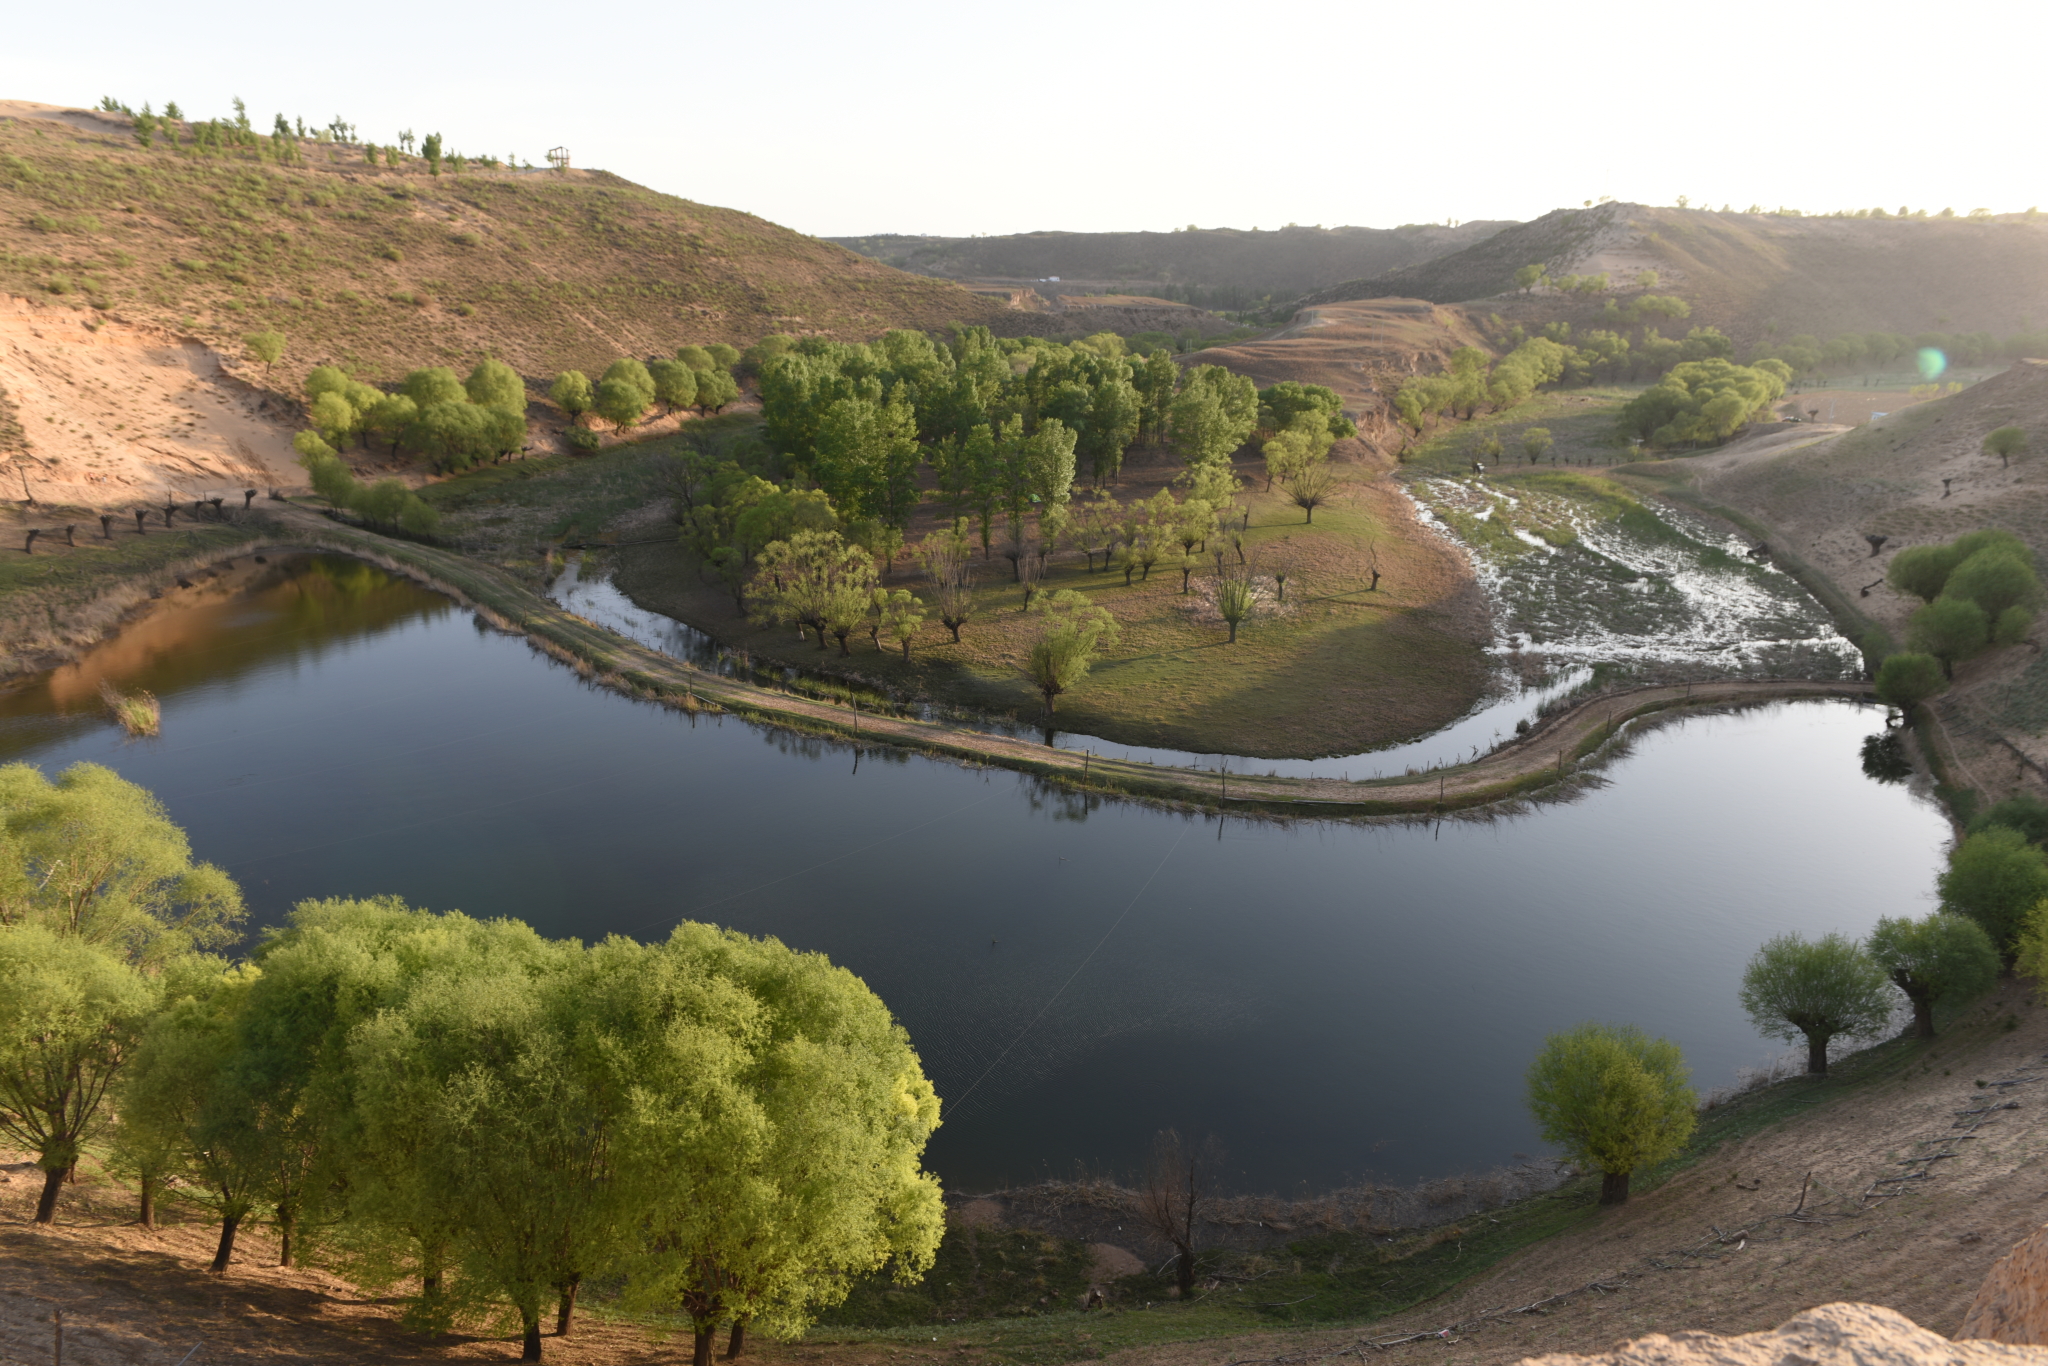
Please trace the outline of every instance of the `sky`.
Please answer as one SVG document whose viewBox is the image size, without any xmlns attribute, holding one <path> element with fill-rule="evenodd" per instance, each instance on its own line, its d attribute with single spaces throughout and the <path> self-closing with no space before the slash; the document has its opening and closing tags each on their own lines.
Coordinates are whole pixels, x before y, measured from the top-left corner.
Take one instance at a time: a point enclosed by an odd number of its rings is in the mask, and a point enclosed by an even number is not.
<svg viewBox="0 0 2048 1366">
<path fill-rule="evenodd" d="M 489 6 L 361 0 L 346 7 L 225 3 L 198 10 L 101 0 L 86 11 L 62 5 L 11 6 L 0 51 L 0 97 L 79 105 L 178 101 L 190 116 L 225 114 L 238 93 L 265 128 L 276 111 L 320 125 L 339 114 L 372 141 L 440 130 L 454 150 L 541 161 L 549 146 L 663 192 L 752 212 L 812 235 L 1144 230 L 1524 219 L 1604 196 L 1645 203 L 1824 210 L 1873 206 L 2010 212 L 2048 201 L 2042 161 L 2024 141 L 2037 115 L 2032 85 L 2010 63 L 2032 22 L 2018 4 L 1940 11 L 1833 1 L 1702 6 L 1321 3 L 979 3 L 975 0 L 670 4 L 610 0 L 591 9 L 518 0 Z"/>
</svg>

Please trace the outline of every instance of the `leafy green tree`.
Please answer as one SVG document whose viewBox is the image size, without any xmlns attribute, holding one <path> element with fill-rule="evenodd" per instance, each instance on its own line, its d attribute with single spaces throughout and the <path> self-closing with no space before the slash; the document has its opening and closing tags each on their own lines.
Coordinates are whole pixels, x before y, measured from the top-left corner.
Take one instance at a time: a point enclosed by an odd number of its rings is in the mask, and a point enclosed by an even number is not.
<svg viewBox="0 0 2048 1366">
<path fill-rule="evenodd" d="M 2002 953 L 2010 955 L 2022 921 L 2032 907 L 2048 897 L 2048 859 L 2018 831 L 1996 827 L 1966 836 L 1950 854 L 1949 865 L 1936 881 L 1942 910 L 1967 916 L 1982 927 Z"/>
<path fill-rule="evenodd" d="M 2000 550 L 2008 552 L 2025 563 L 2031 563 L 2031 553 L 2019 539 L 2003 531 L 1984 530 L 1966 534 L 1945 545 L 1908 547 L 1895 555 L 1887 575 L 1888 582 L 1899 591 L 1910 593 L 1930 603 L 1943 593 L 1950 575 L 1966 560 L 1986 551 Z"/>
<path fill-rule="evenodd" d="M 357 412 L 339 392 L 327 392 L 320 395 L 310 407 L 310 416 L 315 428 L 329 445 L 338 447 L 346 443 L 356 427 L 358 420 Z"/>
<path fill-rule="evenodd" d="M 839 508 L 852 518 L 875 516 L 900 529 L 917 499 L 916 474 L 921 452 L 917 442 L 914 409 L 898 396 L 885 403 L 855 397 L 840 399 L 827 408 L 820 422 L 815 447 L 814 476 Z"/>
<path fill-rule="evenodd" d="M 569 370 L 559 374 L 549 389 L 549 397 L 573 419 L 589 409 L 594 401 L 593 389 L 587 377 L 581 371 Z"/>
<path fill-rule="evenodd" d="M 417 983 L 400 1004 L 357 1030 L 354 1067 L 364 1081 L 361 1103 L 370 1132 L 407 1143 L 422 1196 L 457 1216 L 457 1253 L 467 1275 L 502 1296 L 518 1313 L 524 1330 L 523 1360 L 540 1360 L 542 1307 L 585 1279 L 609 1272 L 622 1260 L 630 1191 L 616 1179 L 612 1152 L 630 1097 L 598 1053 L 603 1041 L 579 1042 L 580 998 L 589 988 L 574 944 L 551 944 L 533 958 L 507 955 L 460 976 L 436 973 Z M 397 1130 L 411 1130 L 421 1141 L 398 1138 Z"/>
<path fill-rule="evenodd" d="M 1109 379 L 1093 390 L 1076 451 L 1088 461 L 1091 476 L 1098 485 L 1119 475 L 1125 452 L 1139 434 L 1143 415 L 1143 401 L 1137 389 L 1125 379 Z"/>
<path fill-rule="evenodd" d="M 2028 442 L 2024 429 L 2017 426 L 2008 425 L 1994 430 L 1984 438 L 1983 448 L 1987 454 L 1994 454 L 2000 457 L 2002 468 L 2009 467 L 2010 458 L 2023 450 Z"/>
<path fill-rule="evenodd" d="M 51 782 L 34 766 L 15 763 L 0 769 L 0 926 L 35 925 L 79 940 L 129 963 L 153 969 L 176 956 L 229 943 L 245 910 L 241 892 L 226 874 L 211 864 L 193 863 L 187 837 L 148 791 L 97 764 L 76 763 Z"/>
<path fill-rule="evenodd" d="M 45 1179 L 33 1221 L 50 1225 L 63 1181 L 100 1128 L 108 1091 L 132 1053 L 135 1033 L 154 1003 L 150 985 L 132 965 L 76 933 L 65 933 L 38 919 L 11 920 L 0 928 L 0 1135 L 32 1154 Z"/>
<path fill-rule="evenodd" d="M 1889 1021 L 1891 1010 L 1890 984 L 1884 971 L 1861 945 L 1837 932 L 1809 942 L 1795 933 L 1773 937 L 1758 950 L 1745 971 L 1740 999 L 1758 1032 L 1790 1041 L 1803 1036 L 1808 1046 L 1808 1073 L 1826 1075 L 1828 1043 L 1837 1036 L 1872 1037 Z"/>
<path fill-rule="evenodd" d="M 762 552 L 750 592 L 756 615 L 762 619 L 799 625 L 816 632 L 819 650 L 825 649 L 825 637 L 835 621 L 858 622 L 878 585 L 873 560 L 863 549 L 848 544 L 837 531 L 799 531 L 787 539 L 770 543 Z M 849 653 L 841 636 L 842 653 Z"/>
<path fill-rule="evenodd" d="M 284 334 L 274 331 L 260 331 L 249 334 L 243 339 L 251 357 L 265 364 L 267 372 L 285 354 L 287 342 Z"/>
<path fill-rule="evenodd" d="M 1551 448 L 1553 443 L 1552 435 L 1546 427 L 1528 427 L 1522 432 L 1520 440 L 1523 453 L 1531 464 L 1538 463 Z"/>
<path fill-rule="evenodd" d="M 1943 595 L 1968 600 L 1982 608 L 1987 617 L 1995 620 L 2012 608 L 2031 609 L 2041 600 L 2041 586 L 2028 558 L 2005 547 L 1991 547 L 1977 552 L 1958 564 L 1944 584 Z"/>
<path fill-rule="evenodd" d="M 477 364 L 464 382 L 464 391 L 471 404 L 496 407 L 523 414 L 527 406 L 527 396 L 524 382 L 515 370 L 504 362 L 487 358 Z"/>
<path fill-rule="evenodd" d="M 1637 1027 L 1588 1023 L 1549 1037 L 1526 1075 L 1527 1101 L 1546 1141 L 1559 1145 L 1571 1160 L 1602 1171 L 1601 1205 L 1618 1205 L 1627 1202 L 1632 1174 L 1675 1156 L 1694 1132 L 1696 1099 L 1681 1051 L 1672 1041 L 1651 1038 Z"/>
<path fill-rule="evenodd" d="M 744 355 L 736 348 L 723 342 L 714 342 L 704 348 L 710 355 L 715 367 L 729 372 L 742 361 Z"/>
<path fill-rule="evenodd" d="M 362 430 L 390 443 L 390 452 L 395 455 L 402 439 L 418 418 L 418 408 L 414 400 L 403 394 L 384 396 L 360 414 Z"/>
<path fill-rule="evenodd" d="M 706 372 L 718 368 L 718 364 L 707 348 L 692 344 L 687 344 L 677 349 L 675 359 L 693 371 Z"/>
<path fill-rule="evenodd" d="M 1180 392 L 1171 404 L 1169 423 L 1173 439 L 1190 465 L 1226 461 L 1256 430 L 1258 414 L 1258 390 L 1248 377 L 1235 375 L 1220 366 L 1202 365 L 1188 370 Z"/>
<path fill-rule="evenodd" d="M 1140 437 L 1156 442 L 1162 439 L 1168 428 L 1170 410 L 1182 375 L 1169 352 L 1163 349 L 1155 349 L 1148 354 L 1142 364 L 1132 366 L 1132 384 L 1140 396 L 1141 414 Z"/>
<path fill-rule="evenodd" d="M 1043 508 L 1062 507 L 1069 502 L 1076 468 L 1075 454 L 1077 434 L 1056 419 L 1046 419 L 1032 435 L 1023 441 L 1020 454 L 1024 485 L 1033 499 Z"/>
<path fill-rule="evenodd" d="M 739 385 L 731 374 L 720 368 L 697 374 L 695 403 L 701 413 L 707 410 L 715 414 L 739 397 Z"/>
<path fill-rule="evenodd" d="M 1973 657 L 1984 649 L 1990 640 L 1990 621 L 1983 609 L 1973 602 L 1959 598 L 1944 596 L 1917 610 L 1909 621 L 1908 638 L 1914 649 L 1939 660 L 1947 677 L 1952 678 L 1955 664 Z"/>
<path fill-rule="evenodd" d="M 1982 927 L 1971 919 L 1938 910 L 1920 920 L 1881 918 L 1867 943 L 1870 954 L 1912 1004 L 1917 1037 L 1934 1039 L 1936 1006 L 1959 1006 L 1984 995 L 1995 983 L 2000 967 L 1998 952 Z"/>
<path fill-rule="evenodd" d="M 440 174 L 443 157 L 443 139 L 439 133 L 428 134 L 421 144 L 421 155 L 428 162 L 430 173 L 436 176 Z"/>
<path fill-rule="evenodd" d="M 861 981 L 823 958 L 706 925 L 685 923 L 663 945 L 649 949 L 615 940 L 593 951 L 591 961 L 615 993 L 583 991 L 604 1036 L 640 1044 L 619 1070 L 638 1102 L 619 1144 L 621 1185 L 632 1191 L 653 1235 L 632 1268 L 636 1298 L 678 1306 L 693 1321 L 696 1366 L 709 1366 L 712 1334 L 722 1321 L 734 1323 L 733 1356 L 749 1323 L 786 1337 L 800 1333 L 818 1309 L 843 1301 L 854 1277 L 888 1267 L 903 1281 L 930 1269 L 944 1224 L 937 1182 L 919 1169 L 922 1149 L 939 1120 L 939 1104 L 903 1031 Z"/>
<path fill-rule="evenodd" d="M 162 1007 L 149 1022 L 123 1085 L 119 1105 L 122 1123 L 178 1151 L 181 1197 L 212 1209 L 222 1221 L 211 1272 L 217 1275 L 228 1270 L 242 1223 L 257 1209 L 276 1153 L 273 1138 L 258 1122 L 248 1075 L 239 1071 L 239 1018 L 258 970 L 248 965 L 230 969 L 215 959 L 190 959 L 165 974 Z"/>
<path fill-rule="evenodd" d="M 346 371 L 334 366 L 322 365 L 311 368 L 302 386 L 305 394 L 309 400 L 316 400 L 326 392 L 343 393 L 351 381 Z"/>
<path fill-rule="evenodd" d="M 652 400 L 652 389 L 644 389 L 625 379 L 609 378 L 600 381 L 596 388 L 593 410 L 602 418 L 620 430 L 639 422 Z"/>
<path fill-rule="evenodd" d="M 2048 803 L 2028 793 L 2020 793 L 1992 805 L 1973 817 L 1967 827 L 1967 833 L 1975 833 L 1993 827 L 2003 827 L 2019 831 L 2030 843 L 2039 846 L 2048 844 Z"/>
<path fill-rule="evenodd" d="M 1879 668 L 1876 679 L 1876 692 L 1880 700 L 1910 715 L 1918 705 L 1946 690 L 1948 683 L 1946 673 L 1940 660 L 1928 653 L 1900 652 L 1886 656 Z"/>
<path fill-rule="evenodd" d="M 1545 279 L 1547 271 L 1545 266 L 1533 263 L 1517 269 L 1513 277 L 1515 288 L 1524 294 L 1528 293 Z"/>
<path fill-rule="evenodd" d="M 1030 610 L 1044 615 L 1045 623 L 1028 656 L 1024 671 L 1044 698 L 1048 717 L 1054 713 L 1056 697 L 1078 685 L 1086 677 L 1099 649 L 1116 644 L 1120 632 L 1112 614 L 1071 589 L 1038 595 Z"/>
<path fill-rule="evenodd" d="M 696 372 L 679 360 L 656 360 L 647 366 L 654 385 L 655 398 L 662 403 L 668 412 L 690 407 L 696 401 L 698 385 Z"/>
<path fill-rule="evenodd" d="M 468 392 L 452 369 L 445 367 L 430 367 L 409 372 L 403 382 L 401 391 L 414 402 L 422 412 L 437 405 L 450 404 L 465 404 L 469 402 Z"/>
</svg>

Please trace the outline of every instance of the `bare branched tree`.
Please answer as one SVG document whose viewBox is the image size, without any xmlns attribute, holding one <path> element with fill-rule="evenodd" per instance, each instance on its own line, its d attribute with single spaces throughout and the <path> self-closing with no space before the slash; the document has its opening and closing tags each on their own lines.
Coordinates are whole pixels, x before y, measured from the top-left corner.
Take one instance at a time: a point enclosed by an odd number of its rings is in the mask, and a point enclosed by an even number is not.
<svg viewBox="0 0 2048 1366">
<path fill-rule="evenodd" d="M 1139 1221 L 1175 1248 L 1176 1281 L 1181 1299 L 1189 1298 L 1194 1287 L 1198 1233 L 1217 1194 L 1216 1181 L 1221 1169 L 1222 1149 L 1213 1136 L 1196 1145 L 1183 1140 L 1176 1130 L 1167 1130 L 1157 1133 L 1138 1196 Z"/>
</svg>

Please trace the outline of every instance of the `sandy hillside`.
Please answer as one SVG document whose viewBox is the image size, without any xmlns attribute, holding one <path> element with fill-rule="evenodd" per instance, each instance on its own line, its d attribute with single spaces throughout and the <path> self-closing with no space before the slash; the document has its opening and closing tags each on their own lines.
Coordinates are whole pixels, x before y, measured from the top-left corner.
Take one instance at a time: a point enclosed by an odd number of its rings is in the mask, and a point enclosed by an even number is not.
<svg viewBox="0 0 2048 1366">
<path fill-rule="evenodd" d="M 1319 305 L 1299 311 L 1286 327 L 1262 339 L 1211 348 L 1185 358 L 1184 362 L 1221 364 L 1251 377 L 1262 387 L 1286 380 L 1324 385 L 1337 392 L 1360 427 L 1361 439 L 1375 451 L 1391 458 L 1406 442 L 1391 416 L 1390 395 L 1408 377 L 1440 371 L 1452 351 L 1463 345 L 1486 344 L 1459 309 L 1439 307 L 1420 300 L 1389 298 Z"/>
<path fill-rule="evenodd" d="M 9 500 L 23 499 L 22 478 L 37 501 L 108 509 L 209 495 L 233 495 L 246 488 L 299 487 L 305 477 L 294 461 L 285 405 L 234 374 L 209 346 L 152 327 L 122 323 L 14 296 L 0 296 L 0 390 L 25 435 L 28 450 L 12 452 L 1 474 Z"/>
</svg>

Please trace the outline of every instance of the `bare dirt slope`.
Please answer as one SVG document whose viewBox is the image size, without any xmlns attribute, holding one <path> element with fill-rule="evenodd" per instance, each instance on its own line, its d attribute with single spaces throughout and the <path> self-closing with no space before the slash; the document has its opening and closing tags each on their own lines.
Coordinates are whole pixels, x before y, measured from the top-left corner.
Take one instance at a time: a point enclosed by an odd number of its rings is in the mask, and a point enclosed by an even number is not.
<svg viewBox="0 0 2048 1366">
<path fill-rule="evenodd" d="M 1731 1334 L 1768 1330 L 1815 1304 L 1848 1299 L 1884 1305 L 1945 1336 L 1954 1334 L 1991 1264 L 2048 1218 L 2048 1015 L 2012 981 L 1899 1075 L 1714 1154 L 1663 1187 L 1566 1234 L 1529 1248 L 1433 1303 L 1362 1331 L 1311 1331 L 1123 1354 L 1127 1362 L 1245 1362 L 1278 1356 L 1300 1366 L 1360 1342 L 1423 1333 L 1424 1339 L 1369 1353 L 1374 1361 L 1500 1366 L 1540 1352 L 1602 1352 L 1619 1338 L 1686 1329 Z M 1552 1295 L 1569 1295 L 1537 1312 L 1511 1312 Z"/>
<path fill-rule="evenodd" d="M 1262 387 L 1286 380 L 1323 385 L 1338 393 L 1361 430 L 1361 440 L 1375 452 L 1390 458 L 1406 443 L 1392 419 L 1391 395 L 1406 378 L 1440 371 L 1451 352 L 1461 346 L 1486 344 L 1462 310 L 1437 306 L 1418 299 L 1382 298 L 1370 300 L 1324 304 L 1300 309 L 1286 326 L 1263 338 L 1214 347 L 1183 358 L 1186 364 L 1218 363 L 1253 378 Z"/>
<path fill-rule="evenodd" d="M 1445 303 L 1483 300 L 1512 320 L 1563 319 L 1597 326 L 1598 307 L 1544 291 L 1525 296 L 1512 293 L 1514 272 L 1527 264 L 1545 264 L 1552 275 L 1609 273 L 1618 288 L 1645 268 L 1658 271 L 1659 291 L 1684 297 L 1694 312 L 1687 325 L 1712 324 L 1745 348 L 1798 333 L 1827 337 L 1847 332 L 1987 331 L 2002 335 L 2031 328 L 2048 310 L 2048 220 L 2014 215 L 1983 219 L 1798 217 L 1615 203 L 1557 211 L 1459 250 L 1379 276 L 1326 288 L 1302 299 L 1302 305 L 1399 295 Z"/>
<path fill-rule="evenodd" d="M 1981 450 L 1986 433 L 2012 423 L 2036 433 L 2048 432 L 2048 362 L 2025 361 L 1958 394 L 1918 404 L 1853 429 L 1800 426 L 1652 468 L 1692 482 L 1702 496 L 1754 516 L 1794 552 L 1832 579 L 1861 610 L 1901 639 L 1907 620 L 1920 603 L 1883 583 L 1886 567 L 1897 550 L 1988 527 L 2012 531 L 2041 555 L 2048 554 L 2048 458 L 2027 453 L 2007 466 Z M 2032 646 L 1990 652 L 1957 668 L 1957 688 L 1940 703 L 1941 714 L 1957 744 L 1966 780 L 1988 793 L 2002 793 L 2021 780 L 2036 792 L 2043 788 L 2042 771 L 2021 766 L 2010 746 L 2048 764 L 2048 656 Z M 1881 554 L 1872 558 L 1865 534 L 1888 536 Z"/>
<path fill-rule="evenodd" d="M 104 321 L 21 297 L 0 295 L 0 412 L 10 410 L 25 439 L 3 471 L 8 498 L 97 507 L 217 494 L 238 496 L 241 488 L 299 487 L 305 478 L 293 461 L 285 405 L 244 381 L 209 346 L 155 327 Z"/>
</svg>

